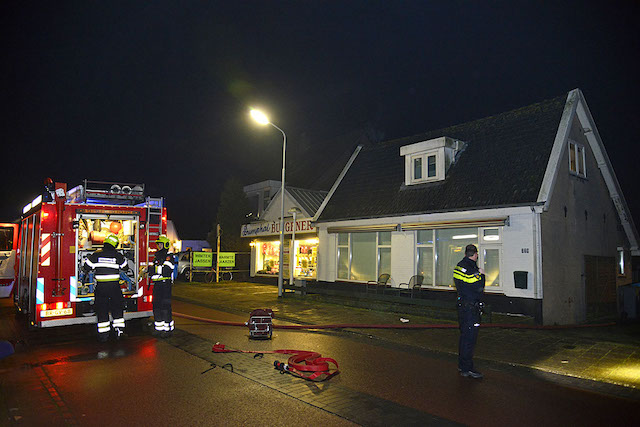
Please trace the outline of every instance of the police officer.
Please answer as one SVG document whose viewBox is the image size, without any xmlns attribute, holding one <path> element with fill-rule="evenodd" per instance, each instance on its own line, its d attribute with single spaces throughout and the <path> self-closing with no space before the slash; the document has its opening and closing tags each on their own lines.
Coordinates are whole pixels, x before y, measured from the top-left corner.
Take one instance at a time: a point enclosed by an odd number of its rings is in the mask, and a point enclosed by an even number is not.
<svg viewBox="0 0 640 427">
<path fill-rule="evenodd" d="M 111 233 L 105 237 L 103 248 L 93 253 L 85 259 L 83 266 L 85 273 L 95 270 L 96 287 L 94 293 L 97 318 L 98 341 L 103 342 L 107 341 L 111 327 L 113 329 L 118 340 L 124 334 L 125 323 L 123 311 L 124 300 L 119 282 L 121 271 L 127 272 L 129 268 L 126 258 L 116 248 L 120 242 L 115 234 Z M 113 319 L 111 323 L 109 317 L 109 311 Z"/>
<path fill-rule="evenodd" d="M 485 282 L 484 270 L 477 267 L 478 251 L 475 245 L 470 244 L 465 247 L 465 256 L 454 269 L 453 276 L 458 295 L 457 303 L 460 332 L 458 367 L 461 376 L 477 379 L 483 378 L 482 374 L 474 370 L 473 363 L 473 355 L 479 329 L 482 304 L 481 298 L 484 292 Z"/>
<path fill-rule="evenodd" d="M 160 235 L 156 241 L 157 249 L 150 274 L 154 285 L 153 292 L 154 331 L 152 335 L 164 338 L 171 336 L 174 329 L 174 322 L 172 318 L 172 312 L 171 301 L 174 265 L 172 255 L 168 253 L 170 242 L 166 235 Z"/>
</svg>

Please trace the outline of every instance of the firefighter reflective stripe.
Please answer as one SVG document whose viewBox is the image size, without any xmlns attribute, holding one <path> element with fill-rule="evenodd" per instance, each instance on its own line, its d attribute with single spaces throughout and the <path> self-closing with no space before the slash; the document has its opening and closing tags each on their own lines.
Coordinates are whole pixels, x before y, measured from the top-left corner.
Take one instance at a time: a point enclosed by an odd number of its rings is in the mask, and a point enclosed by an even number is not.
<svg viewBox="0 0 640 427">
<path fill-rule="evenodd" d="M 95 269 L 95 264 L 93 262 L 92 263 L 88 257 L 86 260 L 85 258 L 85 264 L 89 266 L 91 269 Z"/>
<path fill-rule="evenodd" d="M 165 266 L 167 266 L 172 269 L 174 268 L 174 263 L 173 265 L 170 261 L 166 261 L 162 264 Z"/>
<path fill-rule="evenodd" d="M 110 328 L 110 322 L 108 321 L 104 322 L 100 322 L 97 324 L 98 332 L 99 333 L 105 333 L 109 332 Z"/>
<path fill-rule="evenodd" d="M 127 265 L 127 260 L 125 259 L 122 264 L 119 265 L 119 268 L 124 269 Z"/>
<path fill-rule="evenodd" d="M 481 280 L 482 280 L 480 274 L 466 274 L 464 269 L 457 265 L 454 269 L 453 277 L 466 283 L 475 283 Z"/>
<path fill-rule="evenodd" d="M 113 327 L 116 328 L 124 328 L 125 326 L 125 319 L 123 318 L 113 319 Z"/>
<path fill-rule="evenodd" d="M 163 277 L 159 274 L 156 274 L 151 277 L 153 279 L 151 280 L 157 281 L 155 280 L 160 280 L 161 277 Z"/>
<path fill-rule="evenodd" d="M 168 329 L 164 329 L 168 331 L 173 331 L 174 329 L 174 322 L 172 319 L 172 321 L 168 323 Z"/>
<path fill-rule="evenodd" d="M 92 268 L 97 268 L 99 267 L 112 269 L 116 269 L 116 270 L 120 268 L 115 262 L 113 263 L 98 262 L 96 263 L 90 263 L 92 264 Z M 123 264 L 126 265 L 126 262 Z"/>
<path fill-rule="evenodd" d="M 163 321 L 156 321 L 154 322 L 155 330 L 158 331 L 164 331 L 165 329 L 165 322 Z"/>
<path fill-rule="evenodd" d="M 108 281 L 119 280 L 120 276 L 119 274 L 111 274 L 107 275 L 95 275 L 96 282 L 97 281 L 99 282 L 104 281 Z"/>
</svg>

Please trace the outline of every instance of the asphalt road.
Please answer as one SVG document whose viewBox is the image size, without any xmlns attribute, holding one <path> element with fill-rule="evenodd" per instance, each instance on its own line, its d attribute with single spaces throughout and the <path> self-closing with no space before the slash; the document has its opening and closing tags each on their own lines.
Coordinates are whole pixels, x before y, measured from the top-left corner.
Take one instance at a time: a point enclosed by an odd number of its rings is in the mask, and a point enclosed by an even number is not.
<svg viewBox="0 0 640 427">
<path fill-rule="evenodd" d="M 491 426 L 639 425 L 638 401 L 556 385 L 530 373 L 494 366 L 482 366 L 486 379 L 479 381 L 459 377 L 455 358 L 441 353 L 417 351 L 407 347 L 398 348 L 362 333 L 276 330 L 270 341 L 248 340 L 248 329 L 208 324 L 176 318 L 180 333 L 168 340 L 156 340 L 140 329 L 131 328 L 129 338 L 122 342 L 99 344 L 93 339 L 93 331 L 86 326 L 26 333 L 27 344 L 19 346 L 16 354 L 0 361 L 0 410 L 5 414 L 0 421 L 10 425 L 322 425 L 362 424 L 367 425 L 402 425 L 411 424 Z M 211 368 L 216 356 L 210 352 L 211 344 L 221 342 L 232 348 L 251 350 L 296 349 L 316 351 L 339 362 L 341 374 L 319 385 L 286 375 L 272 378 L 272 363 L 283 356 L 265 354 L 264 359 L 258 360 L 242 354 L 223 355 L 236 369 Z M 174 301 L 174 311 L 202 317 L 245 322 L 247 317 Z"/>
</svg>

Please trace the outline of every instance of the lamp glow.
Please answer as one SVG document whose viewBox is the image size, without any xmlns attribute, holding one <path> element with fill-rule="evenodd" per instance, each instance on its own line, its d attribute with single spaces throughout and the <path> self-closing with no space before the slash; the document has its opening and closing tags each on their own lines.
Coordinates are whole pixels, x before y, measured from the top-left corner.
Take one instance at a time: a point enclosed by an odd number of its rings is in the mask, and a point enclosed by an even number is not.
<svg viewBox="0 0 640 427">
<path fill-rule="evenodd" d="M 251 117 L 258 123 L 262 125 L 266 125 L 270 123 L 269 119 L 268 118 L 264 113 L 260 111 L 255 109 L 251 109 L 250 112 Z"/>
</svg>

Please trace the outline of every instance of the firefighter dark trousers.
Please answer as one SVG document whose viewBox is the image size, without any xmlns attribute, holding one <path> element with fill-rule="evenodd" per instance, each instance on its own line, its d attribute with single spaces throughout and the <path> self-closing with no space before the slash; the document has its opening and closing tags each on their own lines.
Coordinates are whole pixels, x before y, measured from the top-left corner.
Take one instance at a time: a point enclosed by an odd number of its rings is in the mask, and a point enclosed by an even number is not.
<svg viewBox="0 0 640 427">
<path fill-rule="evenodd" d="M 156 332 L 164 332 L 171 333 L 174 329 L 174 322 L 172 318 L 171 295 L 172 297 L 172 284 L 170 280 L 154 282 L 153 295 L 153 312 L 155 321 L 154 326 Z"/>
<path fill-rule="evenodd" d="M 124 331 L 125 323 L 123 311 L 124 300 L 120 286 L 119 281 L 107 281 L 98 283 L 95 289 L 95 308 L 97 316 L 97 327 L 99 336 L 108 336 L 111 326 L 119 334 Z M 111 323 L 108 315 L 110 311 L 113 320 Z"/>
<path fill-rule="evenodd" d="M 473 370 L 473 356 L 476 343 L 480 324 L 480 310 L 477 304 L 462 302 L 458 302 L 458 315 L 460 331 L 458 366 L 461 371 L 464 372 Z"/>
</svg>

